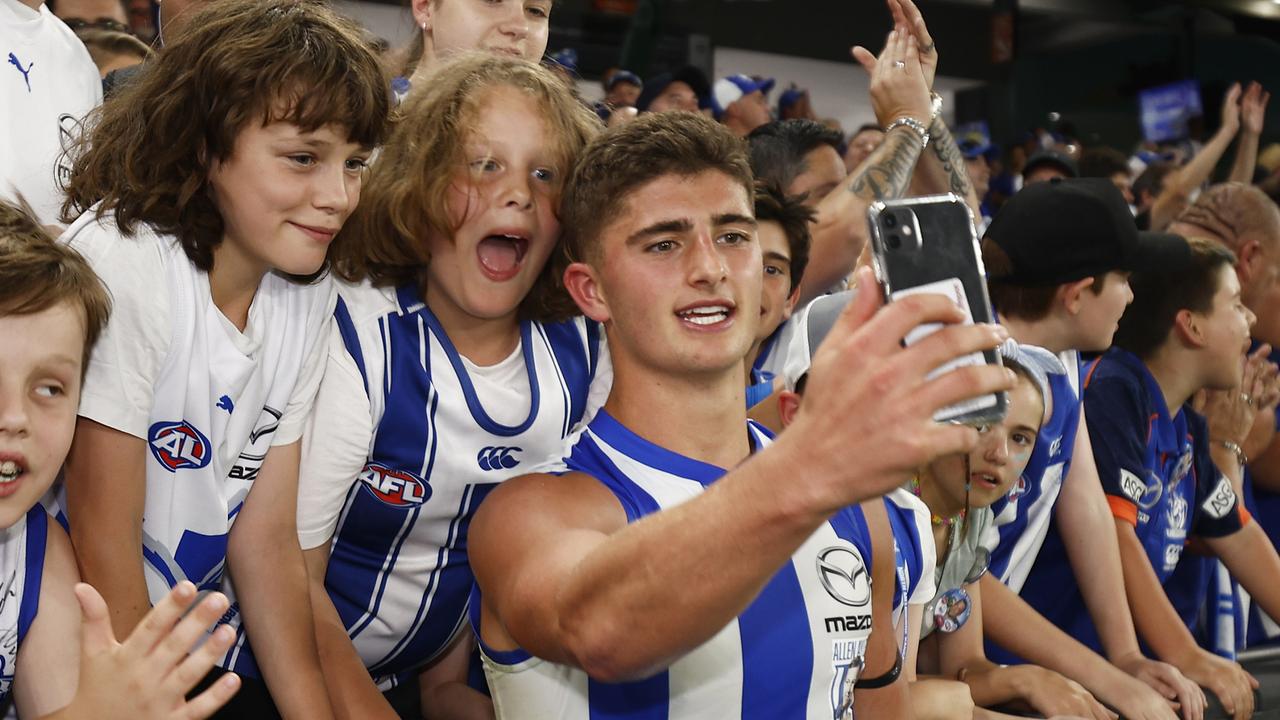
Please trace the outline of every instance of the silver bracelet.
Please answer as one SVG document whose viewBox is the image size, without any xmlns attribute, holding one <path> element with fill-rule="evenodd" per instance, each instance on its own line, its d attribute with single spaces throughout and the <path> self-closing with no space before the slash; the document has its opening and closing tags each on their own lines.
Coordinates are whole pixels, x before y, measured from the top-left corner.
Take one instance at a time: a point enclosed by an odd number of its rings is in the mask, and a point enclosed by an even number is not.
<svg viewBox="0 0 1280 720">
<path fill-rule="evenodd" d="M 884 130 L 886 134 L 899 127 L 907 127 L 918 135 L 922 144 L 922 148 L 927 147 L 930 137 L 928 130 L 922 123 L 915 119 L 907 116 L 902 116 L 892 121 Z"/>
<path fill-rule="evenodd" d="M 1227 440 L 1223 440 L 1218 443 L 1226 449 L 1232 452 L 1236 457 L 1242 469 L 1247 465 L 1248 459 L 1241 445 L 1233 441 Z"/>
</svg>

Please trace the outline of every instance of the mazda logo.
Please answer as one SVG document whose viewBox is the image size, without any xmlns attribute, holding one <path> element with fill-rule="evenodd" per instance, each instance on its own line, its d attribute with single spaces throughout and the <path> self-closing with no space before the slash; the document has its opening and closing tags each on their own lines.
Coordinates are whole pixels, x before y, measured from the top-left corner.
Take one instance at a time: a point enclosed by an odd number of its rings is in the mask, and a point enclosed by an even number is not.
<svg viewBox="0 0 1280 720">
<path fill-rule="evenodd" d="M 847 547 L 833 546 L 820 551 L 816 561 L 818 576 L 824 588 L 832 598 L 845 605 L 860 607 L 867 605 L 871 599 L 871 580 L 859 555 Z"/>
</svg>

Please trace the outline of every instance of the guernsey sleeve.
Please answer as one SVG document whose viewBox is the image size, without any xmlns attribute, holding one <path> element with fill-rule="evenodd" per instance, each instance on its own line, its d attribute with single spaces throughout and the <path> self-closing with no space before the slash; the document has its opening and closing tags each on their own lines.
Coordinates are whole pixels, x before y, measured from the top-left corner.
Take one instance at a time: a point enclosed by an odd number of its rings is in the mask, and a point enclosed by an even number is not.
<svg viewBox="0 0 1280 720">
<path fill-rule="evenodd" d="M 327 278 L 312 288 L 307 316 L 306 341 L 308 345 L 303 354 L 303 363 L 291 397 L 272 441 L 273 446 L 287 445 L 299 440 L 303 433 L 305 423 L 313 411 L 315 400 L 327 362 L 327 349 L 337 297 L 336 285 L 331 279 Z"/>
<path fill-rule="evenodd" d="M 373 428 L 370 405 L 359 368 L 344 344 L 336 323 L 330 329 L 323 372 L 315 398 L 314 410 L 306 423 L 302 442 L 297 525 L 302 549 L 309 549 L 327 544 L 335 531 L 346 496 L 364 467 L 371 443 Z"/>
<path fill-rule="evenodd" d="M 165 255 L 160 243 L 168 241 L 149 232 L 141 232 L 135 237 L 124 237 L 111 222 L 83 218 L 64 235 L 68 245 L 83 254 L 108 290 L 112 304 L 110 317 L 91 354 L 86 370 L 79 408 L 80 416 L 136 437 L 146 438 L 153 403 L 154 387 L 163 368 L 171 340 L 169 287 Z"/>
<path fill-rule="evenodd" d="M 1102 378 L 1095 378 L 1085 390 L 1083 408 L 1100 480 L 1109 505 L 1114 516 L 1136 526 L 1138 519 L 1138 505 L 1147 490 L 1146 435 L 1149 419 L 1146 415 L 1137 380 L 1112 375 Z"/>
</svg>

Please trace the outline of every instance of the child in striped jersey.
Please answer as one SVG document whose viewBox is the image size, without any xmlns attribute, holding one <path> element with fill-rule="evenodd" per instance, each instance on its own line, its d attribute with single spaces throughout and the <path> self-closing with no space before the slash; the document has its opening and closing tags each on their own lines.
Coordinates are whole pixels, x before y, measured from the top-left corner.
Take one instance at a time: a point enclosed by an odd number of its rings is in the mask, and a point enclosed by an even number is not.
<svg viewBox="0 0 1280 720">
<path fill-rule="evenodd" d="M 365 200 L 338 240 L 336 268 L 344 279 L 325 372 L 303 462 L 299 528 L 311 575 L 323 666 L 340 711 L 363 716 L 471 717 L 493 713 L 487 698 L 465 684 L 474 642 L 466 628 L 465 613 L 472 582 L 467 533 L 472 515 L 488 493 L 502 481 L 559 456 L 564 437 L 591 412 L 592 382 L 603 383 L 598 326 L 582 318 L 552 321 L 573 311 L 550 260 L 559 242 L 558 202 L 561 188 L 579 152 L 600 123 L 550 71 L 526 61 L 474 52 L 446 62 L 401 107 L 402 119 L 374 166 Z"/>
<path fill-rule="evenodd" d="M 123 644 L 115 643 L 104 601 L 89 585 L 80 584 L 70 543 L 61 526 L 51 522 L 37 499 L 51 486 L 71 443 L 85 362 L 108 317 L 110 302 L 105 288 L 81 256 L 49 238 L 32 215 L 0 201 L 0 334 L 9 343 L 0 361 L 0 579 L 0 703 L 11 703 L 22 717 L 118 719 L 204 718 L 229 698 L 240 684 L 233 674 L 188 703 L 183 696 L 231 644 L 234 634 L 224 627 L 188 658 L 186 652 L 227 607 L 226 598 L 214 592 L 179 624 L 178 615 L 189 608 L 196 589 L 187 582 L 177 587 L 152 610 L 148 622 Z M 84 626 L 75 608 L 79 600 Z"/>
<path fill-rule="evenodd" d="M 330 243 L 357 203 L 366 162 L 386 131 L 389 102 L 378 61 L 358 28 L 314 0 L 228 0 L 204 6 L 102 113 L 74 159 L 64 214 L 74 222 L 62 238 L 85 255 L 112 294 L 115 310 L 88 364 L 74 445 L 68 459 L 64 508 L 81 570 L 108 600 L 118 634 L 133 628 L 148 608 L 184 579 L 234 597 L 224 620 L 241 629 L 222 666 L 245 677 L 244 689 L 224 712 L 233 717 L 286 716 L 324 719 L 332 715 L 316 655 L 306 572 L 295 529 L 300 436 L 318 384 L 336 293 L 326 271 Z M 262 646 L 256 656 L 245 643 Z"/>
</svg>

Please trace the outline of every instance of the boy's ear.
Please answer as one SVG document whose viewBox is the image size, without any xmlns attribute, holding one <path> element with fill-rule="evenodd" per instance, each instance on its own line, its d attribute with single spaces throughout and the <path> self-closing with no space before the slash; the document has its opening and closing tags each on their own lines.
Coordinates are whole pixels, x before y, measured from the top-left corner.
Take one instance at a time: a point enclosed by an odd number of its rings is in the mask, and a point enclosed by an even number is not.
<svg viewBox="0 0 1280 720">
<path fill-rule="evenodd" d="M 1236 254 L 1237 260 L 1235 266 L 1241 285 L 1247 285 L 1262 269 L 1262 264 L 1265 259 L 1260 243 L 1256 240 L 1250 240 L 1243 245 Z"/>
<path fill-rule="evenodd" d="M 1056 297 L 1062 304 L 1069 314 L 1074 315 L 1078 314 L 1081 308 L 1081 296 L 1093 285 L 1094 277 L 1087 277 L 1082 279 L 1060 285 Z"/>
<path fill-rule="evenodd" d="M 571 264 L 565 269 L 563 280 L 566 289 L 583 314 L 594 321 L 606 323 L 611 317 L 607 299 L 592 267 L 586 263 L 576 262 Z"/>
<path fill-rule="evenodd" d="M 1204 347 L 1206 343 L 1203 324 L 1206 320 L 1189 309 L 1180 309 L 1175 317 L 1173 331 L 1185 346 L 1198 349 Z"/>
</svg>

